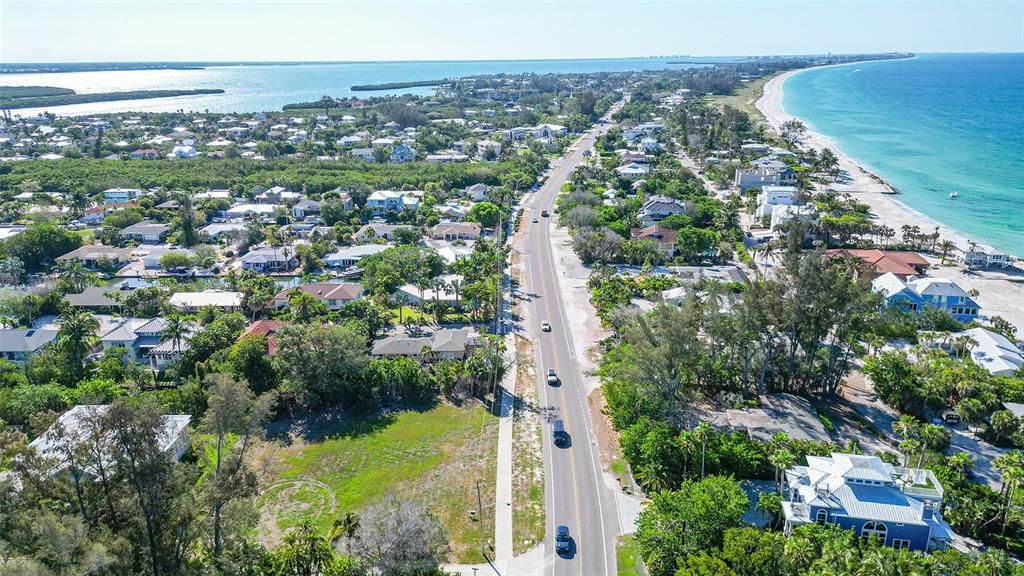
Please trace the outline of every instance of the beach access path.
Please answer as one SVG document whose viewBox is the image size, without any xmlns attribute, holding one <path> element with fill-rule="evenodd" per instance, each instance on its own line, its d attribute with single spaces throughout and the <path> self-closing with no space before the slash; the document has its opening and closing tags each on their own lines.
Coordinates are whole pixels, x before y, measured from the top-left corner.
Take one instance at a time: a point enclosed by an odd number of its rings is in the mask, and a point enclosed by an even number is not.
<svg viewBox="0 0 1024 576">
<path fill-rule="evenodd" d="M 891 187 L 880 178 L 867 170 L 844 152 L 832 138 L 808 129 L 801 143 L 801 147 L 819 150 L 830 148 L 837 157 L 841 176 L 827 188 L 843 193 L 849 193 L 860 202 L 869 206 L 875 221 L 893 228 L 898 234 L 903 225 L 918 226 L 922 232 L 938 231 L 942 238 L 951 240 L 961 250 L 967 249 L 971 243 L 968 238 L 899 202 Z M 966 290 L 977 289 L 980 295 L 976 300 L 982 307 L 982 317 L 1000 316 L 1016 326 L 1020 335 L 1024 335 L 1024 307 L 1020 306 L 1024 299 L 1024 271 L 1017 267 L 1003 271 L 991 270 L 975 270 L 968 272 L 961 266 L 940 266 L 929 271 L 932 276 L 952 279 Z M 765 83 L 762 95 L 755 104 L 773 129 L 780 133 L 783 123 L 796 118 L 783 109 L 783 85 L 787 78 L 805 69 L 784 72 Z"/>
</svg>

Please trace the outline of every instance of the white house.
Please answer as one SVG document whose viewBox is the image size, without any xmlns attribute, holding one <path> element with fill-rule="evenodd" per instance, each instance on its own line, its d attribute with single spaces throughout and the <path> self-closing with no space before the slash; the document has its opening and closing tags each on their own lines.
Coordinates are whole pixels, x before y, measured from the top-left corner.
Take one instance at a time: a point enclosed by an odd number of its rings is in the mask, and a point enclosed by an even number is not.
<svg viewBox="0 0 1024 576">
<path fill-rule="evenodd" d="M 250 270 L 256 272 L 287 272 L 297 267 L 299 263 L 295 257 L 293 248 L 287 246 L 283 247 L 261 247 L 248 252 L 240 258 L 242 270 Z"/>
<path fill-rule="evenodd" d="M 780 226 L 794 222 L 817 222 L 818 218 L 818 213 L 816 207 L 809 205 L 783 205 L 772 208 L 770 227 L 774 230 Z"/>
<path fill-rule="evenodd" d="M 649 167 L 645 164 L 633 162 L 630 163 L 615 169 L 619 177 L 630 180 L 634 180 L 646 177 L 649 172 Z"/>
<path fill-rule="evenodd" d="M 418 209 L 420 202 L 419 197 L 410 192 L 404 192 L 385 190 L 379 190 L 370 194 L 366 202 L 366 206 L 373 215 L 380 216 L 392 211 L 397 212 L 405 210 L 414 210 Z"/>
<path fill-rule="evenodd" d="M 77 405 L 61 415 L 56 423 L 28 445 L 41 456 L 53 462 L 52 475 L 58 475 L 72 467 L 72 462 L 67 456 L 80 444 L 89 440 L 93 430 L 89 420 L 101 418 L 109 409 L 110 405 Z M 183 457 L 189 446 L 188 427 L 191 421 L 191 415 L 165 415 L 156 439 L 161 453 L 165 454 L 174 461 L 178 461 Z M 99 439 L 104 446 L 103 460 L 108 462 L 113 459 L 111 454 L 117 449 L 112 439 L 106 437 Z M 99 473 L 91 469 L 70 471 L 75 475 L 94 476 Z"/>
<path fill-rule="evenodd" d="M 170 226 L 166 224 L 149 222 L 144 221 L 128 226 L 120 231 L 120 236 L 125 239 L 131 241 L 136 241 L 144 243 L 160 243 L 170 230 Z"/>
<path fill-rule="evenodd" d="M 1024 352 L 1012 342 L 1001 334 L 983 328 L 977 327 L 949 335 L 948 339 L 942 339 L 947 343 L 962 337 L 969 339 L 974 342 L 969 348 L 972 361 L 992 374 L 1002 376 L 1012 376 L 1024 366 Z"/>
<path fill-rule="evenodd" d="M 134 200 L 143 194 L 143 191 L 139 189 L 123 188 L 112 188 L 104 191 L 103 194 L 105 203 L 126 203 Z"/>
<path fill-rule="evenodd" d="M 226 218 L 231 219 L 240 219 L 248 216 L 254 214 L 261 218 L 272 218 L 276 213 L 278 205 L 274 204 L 240 204 L 230 208 L 224 212 Z"/>
<path fill-rule="evenodd" d="M 357 265 L 361 259 L 371 255 L 379 253 L 389 248 L 387 244 L 368 244 L 341 248 L 337 252 L 328 255 L 323 258 L 325 265 L 335 268 L 346 268 Z"/>
<path fill-rule="evenodd" d="M 200 292 L 179 292 L 172 295 L 169 299 L 169 304 L 180 312 L 196 312 L 207 306 L 225 309 L 239 309 L 242 304 L 243 296 L 241 292 L 218 290 L 209 290 Z"/>
<path fill-rule="evenodd" d="M 756 210 L 756 217 L 761 218 L 771 215 L 775 207 L 782 206 L 793 206 L 797 204 L 797 200 L 798 192 L 796 188 L 791 186 L 781 186 L 770 185 L 762 187 L 762 192 L 758 194 L 757 199 L 758 206 Z"/>
</svg>

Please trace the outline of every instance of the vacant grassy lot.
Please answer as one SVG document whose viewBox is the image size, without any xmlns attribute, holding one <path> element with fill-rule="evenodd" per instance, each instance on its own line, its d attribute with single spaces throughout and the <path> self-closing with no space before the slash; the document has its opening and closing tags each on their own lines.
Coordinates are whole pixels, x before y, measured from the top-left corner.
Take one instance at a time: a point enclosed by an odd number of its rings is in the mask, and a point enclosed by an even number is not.
<svg viewBox="0 0 1024 576">
<path fill-rule="evenodd" d="M 424 411 L 407 410 L 388 415 L 352 419 L 316 434 L 292 438 L 284 445 L 277 443 L 268 451 L 275 462 L 262 468 L 274 471 L 267 479 L 259 501 L 261 509 L 261 531 L 268 544 L 276 543 L 284 532 L 308 518 L 324 531 L 328 530 L 334 520 L 348 512 L 358 512 L 390 493 L 424 502 L 446 527 L 452 548 L 452 561 L 481 563 L 479 548 L 479 524 L 468 515 L 477 508 L 476 482 L 480 483 L 487 537 L 492 538 L 497 426 L 497 419 L 477 403 L 471 407 L 440 405 Z"/>
<path fill-rule="evenodd" d="M 515 555 L 524 553 L 540 543 L 544 535 L 545 514 L 544 471 L 542 457 L 542 433 L 532 344 L 528 339 L 516 335 L 517 375 L 515 386 L 516 401 L 513 425 L 513 548 Z"/>
<path fill-rule="evenodd" d="M 768 76 L 747 83 L 737 90 L 735 94 L 722 96 L 715 96 L 710 98 L 710 102 L 718 108 L 721 109 L 726 105 L 739 109 L 747 113 L 753 122 L 766 124 L 766 121 L 762 113 L 756 108 L 755 104 L 762 94 L 764 84 L 774 76 Z"/>
</svg>

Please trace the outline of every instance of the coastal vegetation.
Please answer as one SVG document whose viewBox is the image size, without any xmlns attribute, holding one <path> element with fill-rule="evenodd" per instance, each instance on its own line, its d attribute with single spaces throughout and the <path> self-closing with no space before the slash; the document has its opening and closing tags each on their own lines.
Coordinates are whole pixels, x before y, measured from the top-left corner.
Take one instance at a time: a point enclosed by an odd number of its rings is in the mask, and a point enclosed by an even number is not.
<svg viewBox="0 0 1024 576">
<path fill-rule="evenodd" d="M 373 84 L 354 85 L 349 88 L 353 91 L 373 91 L 392 90 L 416 87 L 424 87 L 437 86 L 448 82 L 448 80 L 421 80 L 417 81 L 396 82 Z"/>
<path fill-rule="evenodd" d="M 224 89 L 191 89 L 187 90 L 145 90 L 99 93 L 67 93 L 33 96 L 21 96 L 0 98 L 0 109 L 11 109 L 28 108 L 112 101 L 146 99 L 223 93 Z"/>
<path fill-rule="evenodd" d="M 74 90 L 63 88 L 47 86 L 0 86 L 0 101 L 9 99 L 22 98 L 29 98 L 55 96 L 61 96 L 75 94 Z"/>
</svg>

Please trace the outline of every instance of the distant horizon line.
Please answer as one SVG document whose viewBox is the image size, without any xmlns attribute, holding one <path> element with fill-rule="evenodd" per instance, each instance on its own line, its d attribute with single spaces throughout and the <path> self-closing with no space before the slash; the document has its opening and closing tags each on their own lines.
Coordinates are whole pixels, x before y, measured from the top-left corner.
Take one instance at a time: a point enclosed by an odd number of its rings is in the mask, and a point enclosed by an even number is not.
<svg viewBox="0 0 1024 576">
<path fill-rule="evenodd" d="M 934 55 L 956 54 L 960 55 L 979 54 L 1006 55 L 1024 55 L 1024 51 L 977 51 L 927 52 L 900 51 L 858 52 L 834 52 L 746 55 L 741 54 L 729 55 L 698 56 L 685 54 L 671 55 L 582 57 L 507 58 L 453 59 L 392 59 L 370 60 L 270 60 L 266 59 L 248 60 L 86 60 L 0 62 L 0 67 L 8 67 L 24 65 L 94 64 L 174 64 L 179 65 L 214 64 L 231 64 L 242 65 L 265 64 L 277 65 L 326 64 L 378 64 L 401 63 L 450 63 L 473 62 L 533 62 L 558 61 L 654 60 L 660 60 L 686 58 L 706 60 L 723 59 L 754 59 L 870 55 L 899 54 Z"/>
</svg>

